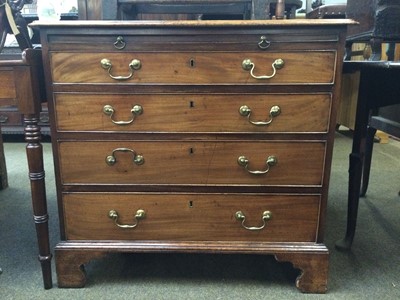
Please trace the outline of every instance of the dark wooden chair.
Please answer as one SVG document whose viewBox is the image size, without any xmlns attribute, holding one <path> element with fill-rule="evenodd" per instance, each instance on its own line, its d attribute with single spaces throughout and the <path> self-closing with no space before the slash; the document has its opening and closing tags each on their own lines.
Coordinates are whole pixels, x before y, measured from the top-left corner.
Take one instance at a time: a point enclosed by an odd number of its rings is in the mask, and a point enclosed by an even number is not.
<svg viewBox="0 0 400 300">
<path fill-rule="evenodd" d="M 0 0 L 0 53 L 4 46 L 5 40 L 8 33 L 14 34 L 21 50 L 22 51 L 27 48 L 32 48 L 32 44 L 30 40 L 27 27 L 27 23 L 21 14 L 21 10 L 25 4 L 30 4 L 34 1 L 30 0 L 14 0 L 12 1 Z"/>
<path fill-rule="evenodd" d="M 399 136 L 400 126 L 400 120 L 390 120 L 380 115 L 381 108 L 392 105 L 400 106 L 400 86 L 397 81 L 400 76 L 400 62 L 393 61 L 395 44 L 400 41 L 400 3 L 388 0 L 348 0 L 346 12 L 347 16 L 360 22 L 360 26 L 351 28 L 348 33 L 346 57 L 343 67 L 344 73 L 360 72 L 360 77 L 353 142 L 349 162 L 348 209 L 347 227 L 345 237 L 336 243 L 336 248 L 340 250 L 349 250 L 353 242 L 356 226 L 358 210 L 359 198 L 365 194 L 367 190 L 372 157 L 373 141 L 377 128 L 395 136 Z M 351 45 L 356 42 L 365 42 L 371 44 L 372 54 L 368 61 L 351 61 Z M 389 43 L 387 54 L 389 61 L 381 61 L 382 43 Z"/>
</svg>

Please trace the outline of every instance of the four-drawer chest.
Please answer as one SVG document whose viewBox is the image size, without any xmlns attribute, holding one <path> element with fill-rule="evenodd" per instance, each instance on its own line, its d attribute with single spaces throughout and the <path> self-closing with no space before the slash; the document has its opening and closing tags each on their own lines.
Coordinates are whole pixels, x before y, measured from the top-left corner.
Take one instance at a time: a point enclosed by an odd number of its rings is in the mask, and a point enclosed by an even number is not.
<svg viewBox="0 0 400 300">
<path fill-rule="evenodd" d="M 328 188 L 346 28 L 348 20 L 310 20 L 254 21 L 69 21 L 53 23 L 36 23 L 32 26 L 40 27 L 51 127 L 61 233 L 61 240 L 54 249 L 59 287 L 83 287 L 86 279 L 81 267 L 91 260 L 102 257 L 111 252 L 164 252 L 233 253 L 274 255 L 278 261 L 288 261 L 301 271 L 295 285 L 303 292 L 326 292 L 328 269 L 328 249 L 323 243 Z"/>
</svg>

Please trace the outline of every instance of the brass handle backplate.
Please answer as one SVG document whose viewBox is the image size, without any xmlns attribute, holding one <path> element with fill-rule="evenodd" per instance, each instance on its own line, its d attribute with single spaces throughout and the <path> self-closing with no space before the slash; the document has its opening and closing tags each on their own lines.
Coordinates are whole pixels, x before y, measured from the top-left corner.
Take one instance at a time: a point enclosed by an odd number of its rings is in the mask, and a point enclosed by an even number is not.
<svg viewBox="0 0 400 300">
<path fill-rule="evenodd" d="M 130 72 L 131 73 L 126 76 L 115 76 L 111 74 L 112 64 L 110 60 L 106 58 L 103 58 L 100 63 L 103 69 L 107 70 L 109 75 L 112 79 L 121 81 L 129 79 L 133 76 L 135 70 L 139 70 L 141 67 L 141 61 L 137 59 L 133 59 L 128 65 Z"/>
<path fill-rule="evenodd" d="M 243 116 L 247 117 L 249 122 L 254 125 L 259 126 L 264 126 L 268 125 L 272 122 L 274 117 L 278 116 L 281 112 L 281 110 L 279 106 L 272 106 L 269 113 L 269 120 L 261 121 L 253 121 L 250 119 L 252 111 L 251 108 L 246 105 L 244 105 L 239 108 L 239 112 L 241 116 Z"/>
<path fill-rule="evenodd" d="M 132 153 L 133 159 L 132 158 L 133 162 L 137 165 L 141 165 L 144 164 L 144 158 L 142 155 L 138 154 L 133 150 L 128 148 L 117 148 L 112 151 L 112 154 L 106 157 L 106 162 L 109 166 L 113 166 L 117 161 L 115 154 L 117 152 L 128 152 Z"/>
<path fill-rule="evenodd" d="M 108 116 L 109 116 L 112 122 L 117 125 L 128 125 L 132 123 L 133 123 L 137 116 L 141 115 L 143 112 L 143 108 L 141 105 L 137 104 L 135 105 L 134 105 L 130 111 L 132 115 L 132 117 L 130 120 L 126 121 L 117 121 L 113 119 L 113 116 L 115 112 L 115 109 L 110 105 L 105 105 L 103 108 L 103 113 Z"/>
<path fill-rule="evenodd" d="M 118 227 L 126 229 L 131 229 L 137 227 L 139 223 L 139 220 L 144 219 L 146 215 L 146 213 L 144 210 L 140 209 L 138 209 L 134 217 L 136 223 L 132 224 L 119 224 L 118 221 L 118 216 L 119 218 L 118 212 L 114 210 L 110 210 L 108 214 L 109 218 L 113 220 L 114 220 L 114 222 Z"/>
<path fill-rule="evenodd" d="M 246 229 L 246 230 L 255 231 L 264 229 L 267 223 L 267 221 L 271 219 L 272 215 L 273 214 L 269 211 L 264 211 L 262 215 L 262 220 L 263 224 L 261 226 L 257 227 L 250 227 L 245 225 L 245 223 L 246 217 L 242 211 L 237 211 L 235 214 L 235 216 L 236 220 L 241 221 L 241 223 L 242 227 Z"/>
<path fill-rule="evenodd" d="M 247 59 L 243 60 L 242 64 L 242 68 L 247 71 L 250 71 L 250 74 L 253 78 L 258 79 L 269 79 L 274 77 L 275 76 L 278 69 L 282 69 L 284 67 L 284 63 L 283 59 L 279 59 L 281 58 L 277 59 L 272 63 L 272 65 L 273 73 L 270 75 L 260 75 L 258 76 L 253 73 L 255 68 L 255 64 L 249 59 Z"/>
<path fill-rule="evenodd" d="M 267 166 L 268 167 L 264 170 L 258 171 L 260 170 L 250 170 L 249 167 L 249 163 L 250 163 L 249 159 L 245 156 L 239 156 L 237 160 L 239 165 L 245 168 L 248 173 L 256 175 L 262 175 L 268 173 L 271 167 L 277 164 L 277 158 L 274 156 L 268 156 L 268 157 L 265 162 Z"/>
</svg>

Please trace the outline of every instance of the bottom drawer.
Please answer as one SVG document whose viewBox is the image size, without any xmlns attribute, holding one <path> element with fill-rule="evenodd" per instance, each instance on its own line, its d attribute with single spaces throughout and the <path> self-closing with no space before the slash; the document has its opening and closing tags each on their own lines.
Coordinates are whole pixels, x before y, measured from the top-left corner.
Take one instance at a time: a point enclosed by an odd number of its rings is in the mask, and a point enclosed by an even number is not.
<svg viewBox="0 0 400 300">
<path fill-rule="evenodd" d="M 63 195 L 65 231 L 67 240 L 174 240 L 197 241 L 205 240 L 212 241 L 254 241 L 277 242 L 316 242 L 320 209 L 320 195 L 237 194 L 189 194 L 137 193 L 67 193 Z M 117 224 L 124 226 L 129 228 L 120 228 Z"/>
</svg>

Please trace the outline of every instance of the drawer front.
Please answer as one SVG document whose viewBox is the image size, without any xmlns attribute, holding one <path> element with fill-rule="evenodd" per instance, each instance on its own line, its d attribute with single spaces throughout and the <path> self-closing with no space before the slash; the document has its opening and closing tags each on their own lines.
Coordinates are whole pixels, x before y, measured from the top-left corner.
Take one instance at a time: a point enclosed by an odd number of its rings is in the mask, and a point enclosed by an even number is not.
<svg viewBox="0 0 400 300">
<path fill-rule="evenodd" d="M 315 242 L 318 228 L 318 218 L 320 207 L 320 195 L 275 195 L 259 194 L 255 195 L 223 194 L 119 194 L 109 193 L 85 194 L 75 193 L 63 195 L 64 212 L 66 237 L 70 240 L 177 240 L 196 241 L 200 240 L 286 242 Z M 119 228 L 115 222 L 121 225 L 137 225 L 133 228 Z M 242 212 L 245 220 L 236 218 L 236 212 Z M 136 215 L 139 210 L 144 211 L 144 218 Z M 113 219 L 108 216 L 111 210 L 116 212 Z M 243 226 L 258 228 L 254 230 L 247 229 Z"/>
<path fill-rule="evenodd" d="M 217 141 L 213 142 L 185 141 L 128 141 L 90 142 L 59 142 L 59 148 L 62 183 L 67 184 L 120 184 L 219 185 L 311 185 L 320 186 L 322 182 L 326 142 L 299 142 L 295 141 L 281 142 L 255 141 Z M 252 174 L 248 171 L 260 171 L 266 174 Z M 247 165 L 244 156 L 248 159 Z"/>
<path fill-rule="evenodd" d="M 324 133 L 328 132 L 329 117 L 331 109 L 331 94 L 256 94 L 248 95 L 240 94 L 212 95 L 173 94 L 163 95 L 135 94 L 131 95 L 121 94 L 66 94 L 55 94 L 55 102 L 57 121 L 57 130 L 62 131 L 125 131 L 148 132 L 258 132 L 292 132 L 301 133 L 320 132 Z M 131 111 L 136 107 L 140 107 L 139 113 Z M 243 110 L 248 107 L 247 113 Z"/>
<path fill-rule="evenodd" d="M 99 34 L 92 30 L 90 35 L 74 34 L 71 27 L 66 34 L 50 35 L 50 47 L 51 51 L 75 52 L 83 50 L 94 52 L 99 52 L 99 49 L 104 52 L 159 52 L 172 51 L 176 52 L 187 51 L 213 51 L 217 52 L 247 51 L 272 52 L 293 50 L 328 49 L 332 49 L 339 39 L 337 31 L 326 31 L 322 33 L 319 29 L 308 29 L 304 27 L 300 29 L 294 29 L 287 27 L 284 32 L 280 30 L 261 29 L 256 31 L 236 30 L 232 31 L 229 27 L 221 28 L 219 32 L 202 32 L 196 29 L 196 32 L 189 32 L 182 28 L 168 29 L 167 31 L 162 29 L 156 32 L 156 29 L 134 28 L 131 27 L 123 32 L 120 27 L 117 33 L 114 29 L 108 32 L 103 31 Z"/>
<path fill-rule="evenodd" d="M 151 53 L 142 52 L 134 53 L 79 53 L 51 52 L 51 68 L 54 83 L 110 83 L 139 84 L 159 83 L 166 84 L 257 84 L 333 84 L 336 55 L 336 51 L 310 51 L 308 52 L 270 52 L 266 53 L 254 52 L 243 52 L 225 53 L 209 52 L 205 53 L 197 52 L 167 53 L 163 52 Z M 250 74 L 250 70 L 245 70 L 242 66 L 243 61 L 249 59 L 254 65 L 253 75 L 258 76 L 270 76 L 274 74 L 272 65 L 275 60 L 281 59 L 285 62 L 283 68 L 276 70 L 276 75 L 269 79 L 255 79 Z M 129 68 L 130 63 L 134 60 L 140 60 L 140 69 L 136 70 Z M 108 69 L 103 68 L 101 62 L 104 58 L 109 60 Z M 110 75 L 114 76 L 131 77 L 125 80 L 112 79 Z"/>
</svg>

